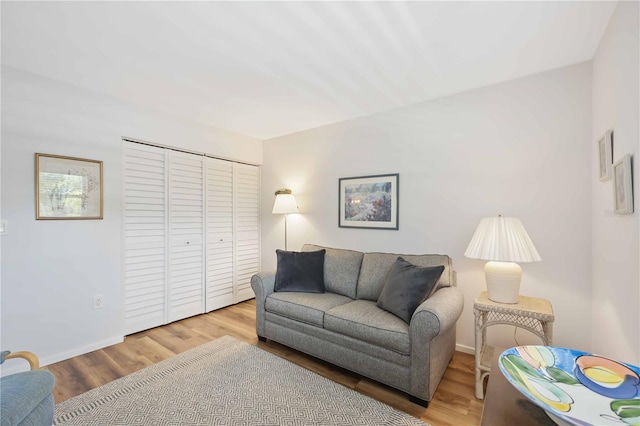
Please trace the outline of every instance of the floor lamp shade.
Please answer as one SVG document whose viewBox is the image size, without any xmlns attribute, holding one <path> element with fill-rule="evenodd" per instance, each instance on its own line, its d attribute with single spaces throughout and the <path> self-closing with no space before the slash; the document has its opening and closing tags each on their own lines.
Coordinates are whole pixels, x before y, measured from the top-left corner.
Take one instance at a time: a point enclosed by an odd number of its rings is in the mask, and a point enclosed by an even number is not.
<svg viewBox="0 0 640 426">
<path fill-rule="evenodd" d="M 520 220 L 516 218 L 497 216 L 499 217 L 482 218 L 465 252 L 465 257 L 490 261 L 485 266 L 485 276 L 487 285 L 488 295 L 491 300 L 502 303 L 517 303 L 521 278 L 521 268 L 517 263 L 539 262 L 541 258 Z"/>
<path fill-rule="evenodd" d="M 298 213 L 298 207 L 296 203 L 294 195 L 290 192 L 292 190 L 284 189 L 276 191 L 276 197 L 273 208 L 272 213 L 275 214 L 281 214 Z"/>
<path fill-rule="evenodd" d="M 276 197 L 272 211 L 272 214 L 285 214 L 285 250 L 287 250 L 287 214 L 294 213 L 298 213 L 298 207 L 296 203 L 295 198 L 292 193 L 291 189 L 282 189 L 275 192 Z"/>
</svg>

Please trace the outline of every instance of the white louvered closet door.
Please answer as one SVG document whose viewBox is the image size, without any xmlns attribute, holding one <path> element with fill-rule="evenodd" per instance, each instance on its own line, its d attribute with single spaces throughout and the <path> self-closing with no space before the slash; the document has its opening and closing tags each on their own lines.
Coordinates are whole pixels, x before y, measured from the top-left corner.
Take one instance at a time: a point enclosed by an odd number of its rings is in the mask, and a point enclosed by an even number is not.
<svg viewBox="0 0 640 426">
<path fill-rule="evenodd" d="M 202 156 L 173 151 L 169 151 L 169 256 L 168 269 L 169 273 L 168 286 L 168 323 L 204 312 L 204 209 L 203 160 Z"/>
<path fill-rule="evenodd" d="M 251 276 L 258 272 L 260 259 L 259 246 L 260 239 L 259 206 L 260 175 L 259 167 L 241 164 L 125 141 L 123 146 L 124 212 L 124 246 L 125 334 L 130 334 L 246 300 L 254 297 L 250 284 Z"/>
<path fill-rule="evenodd" d="M 165 206 L 166 182 L 166 153 L 164 149 L 126 142 L 123 147 L 124 211 L 124 285 L 125 302 L 124 311 L 125 334 L 129 334 L 161 325 L 165 323 L 165 277 L 167 226 Z"/>
<path fill-rule="evenodd" d="M 206 304 L 205 311 L 208 312 L 234 303 L 234 273 L 233 262 L 234 252 L 233 237 L 233 221 L 234 215 L 233 196 L 233 163 L 226 161 L 209 158 L 205 158 L 206 170 L 206 227 L 207 231 L 206 242 Z"/>
<path fill-rule="evenodd" d="M 258 166 L 254 166 L 234 163 L 234 186 L 235 190 L 234 215 L 235 252 L 234 254 L 236 277 L 235 285 L 236 289 L 235 298 L 236 303 L 255 297 L 250 284 L 251 277 L 259 271 L 260 245 L 260 221 L 259 217 L 260 209 L 259 198 L 260 186 L 260 174 Z"/>
</svg>

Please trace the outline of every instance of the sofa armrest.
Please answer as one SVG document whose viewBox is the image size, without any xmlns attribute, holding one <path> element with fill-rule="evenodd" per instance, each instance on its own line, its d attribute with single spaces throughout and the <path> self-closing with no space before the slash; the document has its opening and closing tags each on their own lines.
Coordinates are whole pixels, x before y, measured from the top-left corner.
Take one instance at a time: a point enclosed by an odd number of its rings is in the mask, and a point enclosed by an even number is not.
<svg viewBox="0 0 640 426">
<path fill-rule="evenodd" d="M 409 330 L 411 343 L 411 394 L 426 400 L 430 400 L 455 350 L 456 324 L 463 310 L 464 302 L 462 292 L 456 287 L 445 287 L 438 290 L 417 308 L 412 317 Z"/>
<path fill-rule="evenodd" d="M 443 331 L 455 325 L 462 312 L 464 302 L 462 292 L 456 287 L 443 287 L 435 292 L 431 297 L 418 306 L 412 317 L 410 325 L 411 341 L 422 340 L 421 338 L 427 338 L 427 341 L 432 339 Z"/>
<path fill-rule="evenodd" d="M 274 292 L 276 270 L 272 271 L 262 271 L 252 276 L 251 283 L 252 288 L 255 294 L 256 306 L 256 332 L 259 337 L 265 337 L 265 303 L 268 295 Z"/>
</svg>

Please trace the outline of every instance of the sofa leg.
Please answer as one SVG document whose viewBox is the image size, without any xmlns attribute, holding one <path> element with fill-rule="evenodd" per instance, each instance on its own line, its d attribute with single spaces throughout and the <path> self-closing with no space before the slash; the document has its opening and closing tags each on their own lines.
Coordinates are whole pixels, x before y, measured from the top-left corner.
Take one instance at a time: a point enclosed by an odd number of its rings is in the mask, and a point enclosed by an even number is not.
<svg viewBox="0 0 640 426">
<path fill-rule="evenodd" d="M 267 338 L 259 335 L 258 336 L 259 341 L 264 342 L 266 342 L 267 339 L 265 339 Z"/>
<path fill-rule="evenodd" d="M 410 402 L 417 404 L 426 408 L 428 407 L 428 405 L 429 401 L 421 399 L 411 395 L 409 395 L 409 398 Z"/>
</svg>

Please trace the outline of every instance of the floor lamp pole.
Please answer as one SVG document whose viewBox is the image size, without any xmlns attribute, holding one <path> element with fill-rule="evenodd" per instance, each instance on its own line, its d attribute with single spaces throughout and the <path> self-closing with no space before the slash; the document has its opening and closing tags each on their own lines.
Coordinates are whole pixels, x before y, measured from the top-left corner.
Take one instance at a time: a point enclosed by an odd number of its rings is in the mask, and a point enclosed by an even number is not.
<svg viewBox="0 0 640 426">
<path fill-rule="evenodd" d="M 285 212 L 284 216 L 285 222 L 285 251 L 287 251 L 287 216 L 288 216 Z"/>
</svg>

